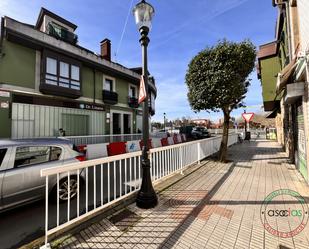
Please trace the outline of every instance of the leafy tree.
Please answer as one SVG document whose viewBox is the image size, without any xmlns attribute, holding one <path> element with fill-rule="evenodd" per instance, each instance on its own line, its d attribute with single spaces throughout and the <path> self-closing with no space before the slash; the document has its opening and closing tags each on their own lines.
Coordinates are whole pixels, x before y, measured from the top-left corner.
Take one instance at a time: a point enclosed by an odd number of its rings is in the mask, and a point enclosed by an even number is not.
<svg viewBox="0 0 309 249">
<path fill-rule="evenodd" d="M 248 40 L 239 43 L 222 40 L 216 45 L 205 49 L 196 55 L 189 64 L 186 76 L 186 83 L 188 87 L 188 98 L 192 109 L 197 112 L 204 110 L 217 112 L 222 110 L 224 115 L 223 135 L 220 148 L 219 157 L 219 161 L 226 161 L 230 115 L 232 110 L 244 106 L 243 100 L 248 90 L 249 82 L 248 76 L 254 70 L 256 54 L 255 46 Z"/>
<path fill-rule="evenodd" d="M 178 127 L 182 125 L 182 121 L 178 118 L 176 118 L 173 122 L 174 126 Z"/>
<path fill-rule="evenodd" d="M 152 122 L 152 127 L 156 128 L 157 129 L 162 129 L 163 128 L 163 124 L 159 122 Z"/>
<path fill-rule="evenodd" d="M 183 125 L 186 126 L 192 124 L 192 120 L 191 122 L 192 118 L 189 116 L 185 117 L 184 115 L 181 119 Z"/>
</svg>

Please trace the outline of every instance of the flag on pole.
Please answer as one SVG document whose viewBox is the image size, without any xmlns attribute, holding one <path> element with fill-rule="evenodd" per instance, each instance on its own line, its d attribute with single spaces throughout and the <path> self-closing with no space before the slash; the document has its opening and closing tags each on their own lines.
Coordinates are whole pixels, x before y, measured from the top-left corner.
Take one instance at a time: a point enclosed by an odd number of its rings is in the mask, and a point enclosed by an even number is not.
<svg viewBox="0 0 309 249">
<path fill-rule="evenodd" d="M 147 97 L 146 95 L 146 91 L 144 79 L 144 76 L 141 76 L 140 85 L 139 93 L 138 104 L 142 103 L 145 99 Z"/>
</svg>

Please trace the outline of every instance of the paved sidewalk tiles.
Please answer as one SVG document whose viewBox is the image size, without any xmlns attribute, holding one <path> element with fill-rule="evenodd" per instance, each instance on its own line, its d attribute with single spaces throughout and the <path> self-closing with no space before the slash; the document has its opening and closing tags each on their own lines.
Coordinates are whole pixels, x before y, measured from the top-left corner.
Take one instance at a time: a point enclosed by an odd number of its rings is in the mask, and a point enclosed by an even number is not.
<svg viewBox="0 0 309 249">
<path fill-rule="evenodd" d="M 309 248 L 309 225 L 305 226 L 304 230 L 294 237 L 282 238 L 274 235 L 264 229 L 262 222 L 261 210 L 265 197 L 273 191 L 280 189 L 292 189 L 305 197 L 308 203 L 309 188 L 293 165 L 288 164 L 285 155 L 276 143 L 264 140 L 259 140 L 253 142 L 236 145 L 229 148 L 229 158 L 233 161 L 227 164 L 211 161 L 162 192 L 159 196 L 159 203 L 156 208 L 149 210 L 144 210 L 137 208 L 134 203 L 108 219 L 102 220 L 70 238 L 62 244 L 60 248 L 178 248 L 272 248 L 297 248 Z M 278 217 L 270 220 L 269 224 L 274 228 L 280 231 L 290 231 L 300 222 L 299 217 L 287 220 L 286 218 Z M 289 195 L 281 195 L 269 203 L 269 207 L 277 208 L 282 206 L 286 209 L 297 209 L 301 204 L 296 202 Z"/>
</svg>

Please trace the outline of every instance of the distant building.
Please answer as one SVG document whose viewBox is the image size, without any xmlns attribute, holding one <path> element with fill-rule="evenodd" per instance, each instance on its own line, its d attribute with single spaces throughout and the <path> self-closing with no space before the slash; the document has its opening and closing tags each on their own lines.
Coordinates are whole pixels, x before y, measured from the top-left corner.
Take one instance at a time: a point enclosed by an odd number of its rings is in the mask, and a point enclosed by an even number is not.
<svg viewBox="0 0 309 249">
<path fill-rule="evenodd" d="M 223 118 L 220 118 L 217 123 L 211 123 L 210 128 L 213 129 L 221 129 L 223 128 L 223 124 L 224 120 Z M 229 122 L 229 127 L 230 129 L 234 128 L 234 122 L 232 121 Z"/>
<path fill-rule="evenodd" d="M 101 53 L 97 54 L 79 45 L 77 36 L 75 32 L 77 26 L 69 21 L 47 10 L 42 8 L 35 25 L 23 23 L 6 16 L 1 19 L 0 56 L 0 117 L 1 123 L 0 138 L 18 138 L 49 137 L 58 136 L 61 129 L 65 131 L 66 136 L 71 136 L 136 133 L 142 131 L 142 109 L 138 102 L 138 93 L 141 74 L 141 68 L 127 68 L 111 60 L 111 41 L 107 39 L 102 40 L 98 47 Z M 156 86 L 154 78 L 149 76 L 149 105 L 151 115 L 155 113 Z"/>
<path fill-rule="evenodd" d="M 191 122 L 192 123 L 198 126 L 202 126 L 208 128 L 210 128 L 211 122 L 210 120 L 206 119 L 192 119 Z"/>
</svg>

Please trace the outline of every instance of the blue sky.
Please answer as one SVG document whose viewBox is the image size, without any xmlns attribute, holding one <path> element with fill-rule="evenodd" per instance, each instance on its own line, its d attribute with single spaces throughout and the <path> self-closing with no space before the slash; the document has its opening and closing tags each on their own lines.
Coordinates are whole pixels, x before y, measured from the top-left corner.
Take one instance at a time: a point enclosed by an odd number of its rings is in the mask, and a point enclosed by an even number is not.
<svg viewBox="0 0 309 249">
<path fill-rule="evenodd" d="M 256 46 L 274 39 L 275 24 L 277 12 L 271 5 L 271 0 L 188 0 L 184 1 L 176 0 L 148 0 L 154 6 L 156 13 L 153 22 L 153 27 L 150 34 L 149 55 L 149 70 L 155 76 L 158 90 L 158 95 L 156 103 L 156 114 L 153 119 L 162 121 L 164 111 L 169 119 L 186 116 L 204 118 L 215 120 L 221 117 L 221 113 L 213 113 L 201 112 L 196 114 L 191 110 L 187 98 L 187 89 L 184 80 L 188 64 L 194 55 L 207 46 L 213 45 L 219 40 L 225 38 L 234 41 L 240 41 L 247 38 L 251 39 Z M 40 8 L 44 7 L 78 25 L 76 32 L 79 36 L 79 44 L 94 51 L 99 53 L 99 42 L 105 38 L 109 38 L 112 42 L 113 55 L 118 49 L 116 60 L 125 66 L 132 67 L 141 66 L 141 51 L 138 41 L 139 37 L 131 11 L 121 45 L 119 42 L 132 0 L 70 0 L 48 0 L 44 1 L 36 0 L 0 0 L 0 15 L 6 15 L 21 21 L 35 24 Z M 259 112 L 262 104 L 261 87 L 254 71 L 251 76 L 252 82 L 245 101 L 248 106 L 255 106 L 247 111 Z M 232 114 L 238 117 L 243 110 L 237 110 Z M 133 0 L 133 6 L 139 1 Z"/>
</svg>

